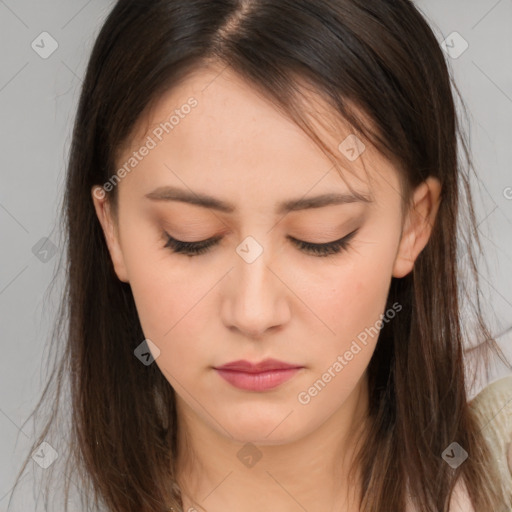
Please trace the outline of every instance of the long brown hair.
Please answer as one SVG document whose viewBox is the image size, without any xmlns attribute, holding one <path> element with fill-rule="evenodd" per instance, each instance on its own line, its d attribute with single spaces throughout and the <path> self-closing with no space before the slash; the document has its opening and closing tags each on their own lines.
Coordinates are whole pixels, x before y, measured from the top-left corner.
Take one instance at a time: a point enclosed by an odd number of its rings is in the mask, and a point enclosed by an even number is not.
<svg viewBox="0 0 512 512">
<path fill-rule="evenodd" d="M 64 466 L 65 508 L 72 483 L 78 486 L 83 511 L 94 507 L 116 512 L 179 511 L 183 506 L 175 472 L 177 422 L 174 391 L 156 365 L 143 366 L 133 353 L 144 338 L 130 286 L 117 278 L 90 195 L 92 185 L 107 183 L 116 171 L 118 150 L 125 144 L 141 116 L 162 95 L 204 62 L 216 61 L 235 70 L 308 133 L 324 151 L 331 153 L 310 125 L 301 96 L 304 87 L 316 92 L 337 116 L 396 164 L 402 184 L 403 208 L 410 204 L 412 190 L 431 175 L 442 183 L 442 200 L 430 240 L 409 275 L 392 281 L 386 310 L 397 301 L 404 308 L 394 321 L 385 324 L 368 368 L 370 391 L 369 428 L 357 459 L 363 478 L 360 511 L 404 511 L 407 492 L 421 512 L 447 511 L 451 494 L 459 477 L 464 479 L 476 511 L 499 511 L 508 503 L 487 444 L 468 403 L 464 359 L 467 343 L 478 344 L 477 355 L 487 366 L 489 347 L 504 357 L 482 318 L 478 299 L 474 299 L 474 340 L 463 335 L 460 302 L 479 292 L 475 247 L 480 248 L 469 182 L 473 167 L 450 85 L 459 94 L 433 30 L 410 0 L 119 0 L 109 15 L 97 38 L 86 71 L 72 138 L 62 217 L 67 246 L 66 284 L 53 340 L 59 346 L 49 382 L 34 412 L 38 412 L 47 399 L 51 404 L 50 416 L 32 449 L 44 441 L 55 447 Z M 440 455 L 455 440 L 471 455 L 458 469 L 452 469 Z M 52 429 L 64 427 L 59 411 L 69 412 L 69 438 Z M 116 206 L 117 186 L 108 192 L 111 205 Z M 466 285 L 472 275 L 475 291 Z M 463 257 L 466 261 L 465 272 L 460 271 Z"/>
</svg>

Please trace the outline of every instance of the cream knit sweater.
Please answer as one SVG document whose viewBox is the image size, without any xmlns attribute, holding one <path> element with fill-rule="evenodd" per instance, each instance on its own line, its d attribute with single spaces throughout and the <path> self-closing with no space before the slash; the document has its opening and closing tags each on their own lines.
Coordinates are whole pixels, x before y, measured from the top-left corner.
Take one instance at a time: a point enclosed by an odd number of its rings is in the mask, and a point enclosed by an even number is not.
<svg viewBox="0 0 512 512">
<path fill-rule="evenodd" d="M 482 431 L 488 441 L 498 465 L 502 481 L 510 500 L 512 500 L 512 375 L 493 382 L 481 390 L 470 402 L 476 413 Z M 455 487 L 450 504 L 450 512 L 506 512 L 502 510 L 496 511 L 475 511 L 470 501 L 465 485 L 462 482 Z M 416 510 L 409 498 L 406 508 L 407 512 L 422 512 Z"/>
<path fill-rule="evenodd" d="M 469 404 L 475 408 L 482 431 L 492 448 L 499 467 L 503 484 L 512 501 L 512 374 L 493 382 L 485 387 Z"/>
<path fill-rule="evenodd" d="M 498 465 L 502 482 L 508 497 L 512 501 L 512 375 L 493 382 L 487 386 L 470 401 L 471 407 L 475 410 L 482 432 L 488 441 Z M 455 489 L 450 506 L 450 512 L 476 512 L 470 502 L 466 487 L 462 484 Z M 481 512 L 506 512 L 505 511 L 483 511 Z"/>
</svg>

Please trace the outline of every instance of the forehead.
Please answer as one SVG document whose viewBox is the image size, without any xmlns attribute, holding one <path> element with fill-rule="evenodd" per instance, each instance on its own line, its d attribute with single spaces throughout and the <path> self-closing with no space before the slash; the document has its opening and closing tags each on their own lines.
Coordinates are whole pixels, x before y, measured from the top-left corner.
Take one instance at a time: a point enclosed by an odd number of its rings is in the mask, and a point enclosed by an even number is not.
<svg viewBox="0 0 512 512">
<path fill-rule="evenodd" d="M 231 187 L 234 193 L 253 190 L 264 191 L 269 195 L 280 190 L 306 194 L 312 189 L 316 192 L 325 192 L 332 186 L 337 192 L 350 190 L 338 174 L 357 191 L 372 197 L 381 185 L 389 184 L 397 192 L 395 169 L 373 147 L 356 138 L 349 127 L 329 113 L 329 109 L 317 96 L 309 95 L 308 111 L 315 114 L 307 117 L 317 133 L 338 158 L 337 167 L 306 133 L 270 100 L 228 68 L 211 66 L 200 68 L 187 75 L 179 84 L 159 97 L 143 115 L 117 161 L 120 167 L 135 152 L 151 139 L 155 147 L 142 159 L 126 181 L 147 193 L 157 185 L 174 184 L 203 191 Z M 291 195 L 280 192 L 279 197 Z"/>
</svg>

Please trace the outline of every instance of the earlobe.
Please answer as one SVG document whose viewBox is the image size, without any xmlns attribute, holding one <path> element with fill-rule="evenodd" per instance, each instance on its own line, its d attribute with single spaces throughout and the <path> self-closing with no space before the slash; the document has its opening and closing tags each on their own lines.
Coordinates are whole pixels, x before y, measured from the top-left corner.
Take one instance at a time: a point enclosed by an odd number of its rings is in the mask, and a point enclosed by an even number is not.
<svg viewBox="0 0 512 512">
<path fill-rule="evenodd" d="M 415 190 L 413 200 L 413 206 L 406 216 L 403 232 L 393 269 L 393 277 L 401 278 L 410 273 L 418 256 L 427 244 L 430 238 L 441 200 L 441 185 L 438 179 L 433 177 L 429 177 Z"/>
<path fill-rule="evenodd" d="M 101 187 L 93 186 L 91 192 L 95 211 L 102 228 L 107 246 L 110 254 L 117 277 L 124 282 L 129 282 L 123 255 L 115 222 L 111 214 L 108 199 Z"/>
</svg>

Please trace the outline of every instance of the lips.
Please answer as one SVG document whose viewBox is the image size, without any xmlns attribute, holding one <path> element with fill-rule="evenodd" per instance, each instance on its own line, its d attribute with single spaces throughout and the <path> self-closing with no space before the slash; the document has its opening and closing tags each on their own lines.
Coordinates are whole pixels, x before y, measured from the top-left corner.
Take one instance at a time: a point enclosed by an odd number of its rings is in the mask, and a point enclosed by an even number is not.
<svg viewBox="0 0 512 512">
<path fill-rule="evenodd" d="M 244 360 L 237 360 L 215 368 L 221 370 L 228 370 L 254 374 L 259 373 L 277 370 L 286 370 L 294 368 L 302 368 L 302 366 L 287 363 L 274 359 L 266 359 L 258 363 L 254 363 Z"/>
<path fill-rule="evenodd" d="M 230 363 L 215 368 L 219 376 L 233 386 L 243 390 L 257 392 L 269 391 L 279 386 L 290 379 L 300 371 L 304 367 L 297 365 L 287 363 L 273 359 L 267 359 L 258 363 L 253 363 L 243 360 L 234 361 Z"/>
</svg>

